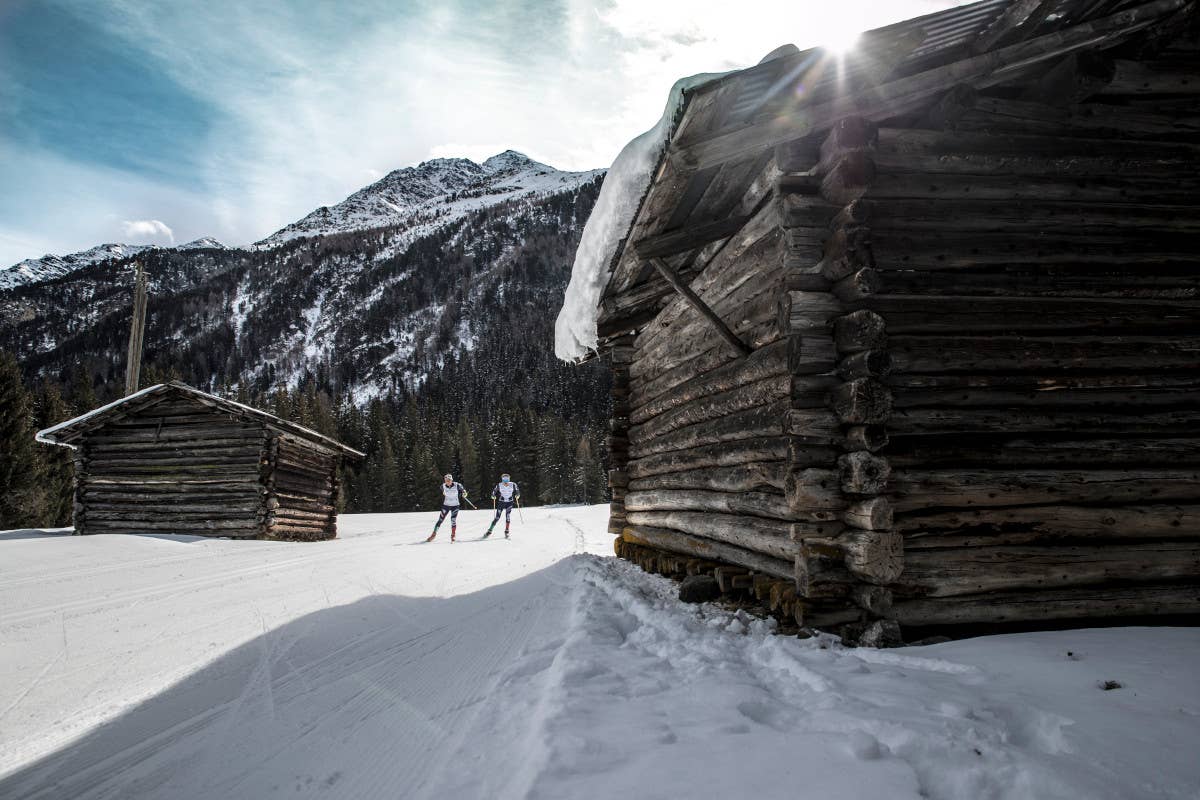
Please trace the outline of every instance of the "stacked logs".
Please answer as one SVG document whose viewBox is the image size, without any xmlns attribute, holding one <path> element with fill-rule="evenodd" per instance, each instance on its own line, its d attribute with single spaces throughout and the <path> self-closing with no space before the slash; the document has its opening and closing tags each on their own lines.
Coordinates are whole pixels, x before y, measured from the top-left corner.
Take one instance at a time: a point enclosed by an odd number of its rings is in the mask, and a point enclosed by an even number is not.
<svg viewBox="0 0 1200 800">
<path fill-rule="evenodd" d="M 290 439 L 284 434 L 273 434 L 263 468 L 268 489 L 264 533 L 271 538 L 311 541 L 334 538 L 336 533 L 338 459 L 334 454 L 321 452 L 309 444 Z"/>
<path fill-rule="evenodd" d="M 647 572 L 677 579 L 695 575 L 705 575 L 714 577 L 726 602 L 743 603 L 752 602 L 763 615 L 770 614 L 789 631 L 804 623 L 804 603 L 798 598 L 794 581 L 719 561 L 697 558 L 650 546 L 631 536 L 615 540 L 614 547 L 616 555 L 637 565 Z"/>
<path fill-rule="evenodd" d="M 892 507 L 884 494 L 890 472 L 888 461 L 876 453 L 888 443 L 884 425 L 891 414 L 892 398 L 885 381 L 891 369 L 884 320 L 870 311 L 852 311 L 848 305 L 862 290 L 861 277 L 874 263 L 860 199 L 874 179 L 875 125 L 852 117 L 836 124 L 821 145 L 817 164 L 796 163 L 789 148 L 780 148 L 786 166 L 782 186 L 783 222 L 788 245 L 783 258 L 788 290 L 780 300 L 780 325 L 792 347 L 792 406 L 786 424 L 795 444 L 787 485 L 789 506 L 796 516 L 829 515 L 840 524 L 823 537 L 801 528 L 792 533 L 800 547 L 795 570 L 797 592 L 815 608 L 821 603 L 843 604 L 840 612 L 825 611 L 823 622 L 853 623 L 888 615 L 892 599 L 886 587 L 903 569 L 903 539 L 893 530 Z"/>
<path fill-rule="evenodd" d="M 79 534 L 156 532 L 240 538 L 270 538 L 312 541 L 335 537 L 339 471 L 343 455 L 332 445 L 306 439 L 304 430 L 273 425 L 269 416 L 211 398 L 187 387 L 166 386 L 100 414 L 86 415 L 55 430 L 56 438 L 75 447 L 74 524 Z"/>
<path fill-rule="evenodd" d="M 260 534 L 264 515 L 262 503 L 265 490 L 259 480 L 260 457 L 265 439 L 262 427 L 215 413 L 191 401 L 180 399 L 159 402 L 143 411 L 116 419 L 88 435 L 75 452 L 75 525 L 77 533 L 120 533 L 154 531 L 228 537 L 253 537 Z"/>
<path fill-rule="evenodd" d="M 777 205 L 766 203 L 719 248 L 706 249 L 702 267 L 690 267 L 691 289 L 752 351 L 748 357 L 715 332 L 711 320 L 683 297 L 668 303 L 647 328 L 630 338 L 629 349 L 614 353 L 615 403 L 612 456 L 615 467 L 611 483 L 617 493 L 611 527 L 661 548 L 698 557 L 714 557 L 786 578 L 792 575 L 796 547 L 789 537 L 793 519 L 784 496 L 788 440 L 780 425 L 788 403 L 787 347 L 779 335 L 776 308 L 779 285 Z"/>
<path fill-rule="evenodd" d="M 1021 621 L 1197 612 L 1200 548 L 1195 521 L 1200 507 L 1197 356 L 1192 341 L 1200 319 L 1194 160 L 1199 153 L 1187 121 L 1200 107 L 1179 76 L 1196 71 L 1189 59 L 1109 65 L 1066 58 L 1054 72 L 1072 80 L 1048 80 L 1018 96 L 1011 88 L 992 97 L 966 88 L 951 93 L 923 128 L 883 128 L 876 137 L 875 179 L 859 201 L 875 263 L 863 264 L 841 295 L 848 307 L 886 319 L 892 370 L 887 380 L 893 395 L 887 450 L 895 531 L 904 538 L 905 569 L 892 585 L 896 619 L 912 625 Z M 1128 77 L 1136 72 L 1147 77 L 1141 86 Z"/>
<path fill-rule="evenodd" d="M 813 630 L 836 626 L 847 641 L 866 646 L 887 647 L 901 644 L 900 632 L 894 621 L 880 618 L 867 619 L 860 614 L 846 611 L 847 603 L 832 604 L 799 596 L 795 581 L 720 561 L 696 558 L 651 546 L 632 535 L 615 540 L 614 547 L 617 556 L 635 564 L 647 572 L 679 580 L 692 575 L 706 575 L 714 578 L 720 590 L 723 603 L 747 610 L 760 617 L 772 616 L 778 623 L 777 633 L 809 635 Z"/>
<path fill-rule="evenodd" d="M 608 483 L 611 495 L 609 532 L 619 537 L 626 524 L 625 499 L 628 489 L 629 440 L 628 436 L 630 379 L 629 366 L 634 356 L 633 337 L 625 336 L 615 341 L 609 351 L 612 371 L 612 386 L 611 390 L 612 406 L 608 441 L 610 469 Z"/>
</svg>

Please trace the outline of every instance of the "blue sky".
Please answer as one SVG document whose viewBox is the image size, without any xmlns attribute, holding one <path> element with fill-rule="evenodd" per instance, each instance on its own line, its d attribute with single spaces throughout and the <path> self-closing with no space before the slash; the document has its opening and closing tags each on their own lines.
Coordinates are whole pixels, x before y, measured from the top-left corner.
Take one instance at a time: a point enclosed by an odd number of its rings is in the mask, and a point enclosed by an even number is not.
<svg viewBox="0 0 1200 800">
<path fill-rule="evenodd" d="M 675 77 L 744 67 L 787 40 L 804 47 L 857 30 L 959 4 L 960 0 L 803 0 L 748 2 L 592 0 L 360 0 L 340 2 L 296 0 L 0 0 L 0 267 L 49 252 L 65 253 L 112 241 L 168 244 L 210 235 L 233 245 L 255 241 L 323 204 L 331 204 L 396 168 L 443 155 L 481 159 L 511 147 L 562 169 L 588 169 L 609 164 L 624 143 L 654 123 Z"/>
</svg>

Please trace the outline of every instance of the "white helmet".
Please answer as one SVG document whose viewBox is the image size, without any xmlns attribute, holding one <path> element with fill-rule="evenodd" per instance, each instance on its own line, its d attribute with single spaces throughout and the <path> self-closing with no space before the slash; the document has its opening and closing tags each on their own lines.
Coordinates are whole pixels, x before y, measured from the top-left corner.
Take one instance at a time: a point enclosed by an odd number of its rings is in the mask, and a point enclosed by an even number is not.
<svg viewBox="0 0 1200 800">
<path fill-rule="evenodd" d="M 451 474 L 447 474 L 445 475 L 444 476 L 444 480 L 449 481 L 453 481 L 453 477 Z"/>
</svg>

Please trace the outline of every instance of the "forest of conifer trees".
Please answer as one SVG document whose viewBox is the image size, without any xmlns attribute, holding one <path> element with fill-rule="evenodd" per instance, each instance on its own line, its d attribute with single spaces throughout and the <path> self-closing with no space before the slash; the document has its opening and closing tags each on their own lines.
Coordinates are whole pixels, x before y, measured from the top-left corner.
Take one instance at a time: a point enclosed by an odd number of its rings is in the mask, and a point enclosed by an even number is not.
<svg viewBox="0 0 1200 800">
<path fill-rule="evenodd" d="M 347 396 L 333 394 L 312 380 L 299 387 L 251 396 L 247 390 L 224 387 L 223 395 L 326 434 L 368 454 L 363 463 L 345 468 L 342 478 L 344 512 L 395 512 L 432 510 L 440 504 L 440 477 L 448 471 L 467 487 L 473 499 L 482 506 L 502 472 L 508 472 L 521 486 L 525 505 L 605 502 L 604 428 L 597 421 L 573 422 L 555 413 L 516 405 L 502 406 L 488 417 L 448 413 L 443 406 L 419 397 L 383 396 L 357 407 Z M 14 356 L 0 351 L 0 451 L 10 456 L 0 463 L 0 529 L 70 525 L 72 464 L 67 448 L 37 444 L 34 433 L 101 404 L 90 379 L 81 370 L 66 388 L 46 380 L 26 387 Z M 152 368 L 143 375 L 143 387 L 178 377 Z"/>
</svg>

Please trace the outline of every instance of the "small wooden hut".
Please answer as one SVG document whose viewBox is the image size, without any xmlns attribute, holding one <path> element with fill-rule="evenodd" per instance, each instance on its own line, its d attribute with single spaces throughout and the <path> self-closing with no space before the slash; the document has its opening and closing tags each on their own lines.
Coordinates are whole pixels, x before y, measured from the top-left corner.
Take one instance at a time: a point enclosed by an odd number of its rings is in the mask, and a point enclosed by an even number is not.
<svg viewBox="0 0 1200 800">
<path fill-rule="evenodd" d="M 340 468 L 346 459 L 359 460 L 365 455 L 311 430 L 241 404 L 202 392 L 180 382 L 151 386 L 108 405 L 38 433 L 40 441 L 74 448 L 75 482 L 74 525 L 77 533 L 168 533 L 240 538 L 319 540 L 335 538 Z"/>
<path fill-rule="evenodd" d="M 612 520 L 618 552 L 666 572 L 713 568 L 723 587 L 755 587 L 774 607 L 810 625 L 894 635 L 900 626 L 1097 619 L 1200 612 L 1200 62 L 1195 0 L 986 0 L 869 32 L 843 57 L 819 50 L 784 55 L 690 91 L 622 248 L 601 302 L 597 334 L 613 369 Z"/>
</svg>

